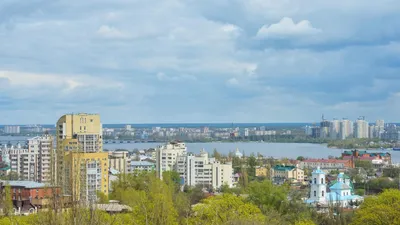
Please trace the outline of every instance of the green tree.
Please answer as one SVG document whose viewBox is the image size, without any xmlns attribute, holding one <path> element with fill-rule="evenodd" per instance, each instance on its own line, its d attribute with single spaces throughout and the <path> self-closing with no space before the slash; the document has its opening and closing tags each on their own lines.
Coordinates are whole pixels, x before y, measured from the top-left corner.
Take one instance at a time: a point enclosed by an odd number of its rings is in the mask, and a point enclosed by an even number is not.
<svg viewBox="0 0 400 225">
<path fill-rule="evenodd" d="M 222 195 L 208 198 L 202 201 L 202 203 L 195 205 L 193 209 L 194 213 L 190 221 L 191 224 L 201 225 L 202 224 L 232 224 L 240 221 L 242 224 L 246 222 L 252 222 L 253 225 L 256 222 L 262 222 L 265 220 L 265 216 L 261 213 L 260 209 L 251 203 L 247 203 L 240 197 L 235 196 L 231 194 L 224 194 Z"/>
<path fill-rule="evenodd" d="M 8 217 L 12 216 L 14 213 L 14 206 L 12 200 L 12 195 L 11 186 L 9 185 L 5 185 L 4 190 L 3 210 L 3 214 Z"/>
<path fill-rule="evenodd" d="M 255 175 L 255 172 L 257 164 L 257 159 L 253 153 L 249 156 L 251 157 L 248 157 L 247 162 L 248 174 L 252 177 L 256 176 Z"/>
<path fill-rule="evenodd" d="M 270 211 L 268 210 L 274 209 L 281 212 L 285 204 L 287 204 L 287 199 L 289 187 L 285 185 L 279 186 L 273 185 L 271 181 L 266 180 L 262 182 L 253 182 L 249 184 L 248 191 L 248 200 L 252 203 L 259 207 L 264 213 Z"/>
<path fill-rule="evenodd" d="M 240 186 L 244 189 L 246 189 L 248 186 L 249 180 L 247 170 L 242 167 L 240 173 L 241 171 L 241 175 L 239 181 Z"/>
<path fill-rule="evenodd" d="M 356 213 L 354 218 L 351 224 L 354 225 L 377 224 L 383 225 L 400 224 L 400 191 L 395 189 L 387 190 L 375 197 L 366 198 L 360 209 Z"/>
<path fill-rule="evenodd" d="M 174 206 L 173 196 L 176 188 L 170 179 L 169 184 L 157 178 L 155 173 L 137 173 L 135 174 L 123 174 L 117 182 L 113 183 L 113 199 L 119 200 L 123 204 L 131 206 L 133 211 L 130 218 L 132 221 L 128 223 L 141 224 L 152 224 L 156 225 L 171 224 L 171 225 L 178 224 L 177 218 L 178 214 Z M 169 180 L 170 177 L 166 176 Z"/>
<path fill-rule="evenodd" d="M 304 161 L 306 159 L 302 156 L 298 156 L 297 159 L 299 161 Z"/>
<path fill-rule="evenodd" d="M 218 161 L 221 161 L 222 160 L 222 156 L 221 155 L 217 150 L 218 149 L 214 148 L 212 156 Z"/>
</svg>

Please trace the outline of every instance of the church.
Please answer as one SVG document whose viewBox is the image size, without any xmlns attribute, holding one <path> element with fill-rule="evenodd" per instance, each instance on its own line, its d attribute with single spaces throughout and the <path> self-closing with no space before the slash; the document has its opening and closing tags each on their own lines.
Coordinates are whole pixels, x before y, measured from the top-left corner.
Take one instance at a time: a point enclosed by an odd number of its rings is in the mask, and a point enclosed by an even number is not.
<svg viewBox="0 0 400 225">
<path fill-rule="evenodd" d="M 342 173 L 339 174 L 336 181 L 330 186 L 328 188 L 328 184 L 326 180 L 326 174 L 319 167 L 312 172 L 312 177 L 310 193 L 310 197 L 305 202 L 310 205 L 322 207 L 337 206 L 344 208 L 352 206 L 351 202 L 361 202 L 365 199 L 361 196 L 355 195 L 353 186 L 350 178 Z"/>
</svg>

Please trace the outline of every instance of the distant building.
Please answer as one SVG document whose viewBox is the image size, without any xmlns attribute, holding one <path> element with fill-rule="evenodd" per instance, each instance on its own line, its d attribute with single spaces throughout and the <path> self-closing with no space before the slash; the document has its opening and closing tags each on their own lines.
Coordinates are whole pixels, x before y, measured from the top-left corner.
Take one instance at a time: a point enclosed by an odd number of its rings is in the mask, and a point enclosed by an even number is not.
<svg viewBox="0 0 400 225">
<path fill-rule="evenodd" d="M 299 182 L 303 182 L 305 177 L 304 171 L 301 169 L 295 166 L 277 165 L 273 167 L 272 166 L 270 174 L 271 178 L 274 182 L 275 183 L 282 183 L 285 181 Z"/>
<path fill-rule="evenodd" d="M 311 134 L 312 132 L 311 136 L 314 138 L 320 138 L 321 136 L 321 128 L 319 127 L 312 127 L 311 130 Z"/>
<path fill-rule="evenodd" d="M 20 134 L 20 126 L 10 126 L 8 125 L 4 127 L 4 133 L 9 134 Z"/>
<path fill-rule="evenodd" d="M 323 121 L 321 121 L 320 126 L 320 138 L 327 139 L 325 138 L 329 138 L 329 132 L 331 128 L 330 129 L 331 123 L 332 122 L 323 119 Z"/>
<path fill-rule="evenodd" d="M 353 122 L 349 120 L 345 119 L 344 119 L 340 121 L 340 133 L 339 135 L 340 139 L 344 140 L 350 138 L 354 137 L 353 136 L 354 129 L 353 128 Z"/>
<path fill-rule="evenodd" d="M 239 151 L 238 147 L 235 152 L 235 157 L 237 157 L 242 158 L 243 156 L 243 154 Z"/>
<path fill-rule="evenodd" d="M 302 161 L 299 163 L 299 167 L 303 169 L 307 169 L 319 167 L 324 170 L 332 170 L 341 169 L 354 168 L 354 163 L 352 159 L 351 158 L 349 159 L 345 159 L 341 160 L 335 159 L 306 159 Z"/>
<path fill-rule="evenodd" d="M 342 154 L 342 158 L 345 160 L 352 160 L 357 161 L 355 160 L 368 161 L 375 162 L 375 164 L 382 164 L 391 165 L 392 163 L 391 159 L 391 155 L 390 153 L 380 152 L 374 152 L 376 153 L 371 152 L 355 150 L 351 151 L 344 151 Z M 378 160 L 382 160 L 382 162 L 380 161 Z"/>
<path fill-rule="evenodd" d="M 357 119 L 354 125 L 354 137 L 357 138 L 369 138 L 369 126 L 368 122 L 363 119 Z"/>
<path fill-rule="evenodd" d="M 335 118 L 332 122 L 331 120 L 329 135 L 330 138 L 335 140 L 339 138 L 340 132 L 340 121 L 336 119 Z"/>
</svg>

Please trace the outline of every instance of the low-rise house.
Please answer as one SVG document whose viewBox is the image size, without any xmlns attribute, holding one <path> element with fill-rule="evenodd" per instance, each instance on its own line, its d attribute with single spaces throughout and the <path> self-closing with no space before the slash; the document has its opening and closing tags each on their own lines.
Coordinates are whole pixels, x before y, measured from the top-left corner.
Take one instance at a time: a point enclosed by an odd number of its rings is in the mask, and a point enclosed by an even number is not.
<svg viewBox="0 0 400 225">
<path fill-rule="evenodd" d="M 365 161 L 369 161 L 373 162 L 375 160 L 382 160 L 382 163 L 378 163 L 376 162 L 377 165 L 381 164 L 390 165 L 392 164 L 391 155 L 390 153 L 380 152 L 370 152 L 364 151 L 355 150 L 351 151 L 344 151 L 342 154 L 342 158 L 346 160 L 350 160 L 350 159 L 354 161 L 357 160 Z"/>
<path fill-rule="evenodd" d="M 262 167 L 258 166 L 260 167 L 256 167 L 255 172 L 255 176 L 258 177 L 267 177 L 268 175 L 268 168 L 264 167 Z"/>
<path fill-rule="evenodd" d="M 342 170 L 340 169 L 354 168 L 354 161 L 351 159 L 345 159 L 341 160 L 337 159 L 305 159 L 299 163 L 299 167 L 302 169 L 311 169 L 319 167 L 323 170 L 329 171 L 332 170 L 338 170 L 336 169 Z"/>
<path fill-rule="evenodd" d="M 45 207 L 50 204 L 50 199 L 56 196 L 60 197 L 61 193 L 61 189 L 58 187 L 54 187 L 46 186 L 45 184 L 31 181 L 0 181 L 0 190 L 4 195 L 5 188 L 8 184 L 10 186 L 11 196 L 12 201 L 17 215 L 23 214 L 27 214 L 36 213 L 38 209 Z"/>
<path fill-rule="evenodd" d="M 274 183 L 279 184 L 280 184 L 286 181 L 297 182 L 303 182 L 305 177 L 304 171 L 301 169 L 295 166 L 277 165 L 271 168 L 271 177 Z"/>
<path fill-rule="evenodd" d="M 131 161 L 130 164 L 130 168 L 129 166 L 128 172 L 141 171 L 146 171 L 151 172 L 149 171 L 154 171 L 156 166 L 155 163 L 153 163 L 146 161 Z"/>
</svg>

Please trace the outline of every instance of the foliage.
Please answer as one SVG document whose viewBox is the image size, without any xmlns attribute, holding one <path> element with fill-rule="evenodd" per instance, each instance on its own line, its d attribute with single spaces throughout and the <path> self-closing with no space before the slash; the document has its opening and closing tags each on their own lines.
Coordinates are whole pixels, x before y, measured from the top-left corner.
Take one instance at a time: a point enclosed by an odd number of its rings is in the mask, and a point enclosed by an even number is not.
<svg viewBox="0 0 400 225">
<path fill-rule="evenodd" d="M 288 187 L 284 185 L 280 186 L 273 185 L 271 181 L 265 181 L 263 182 L 253 182 L 249 184 L 248 190 L 248 194 L 249 194 L 248 198 L 249 202 L 250 202 L 258 206 L 263 212 L 267 212 L 269 210 L 274 209 L 281 212 L 283 206 L 287 201 L 288 191 Z"/>
<path fill-rule="evenodd" d="M 241 174 L 239 181 L 239 183 L 241 187 L 241 188 L 246 189 L 248 186 L 249 180 L 247 170 L 242 167 L 240 172 Z"/>
<path fill-rule="evenodd" d="M 212 156 L 213 157 L 218 161 L 221 161 L 222 160 L 222 156 L 221 155 L 217 150 L 217 149 L 214 148 Z"/>
<path fill-rule="evenodd" d="M 368 170 L 373 169 L 373 165 L 371 161 L 360 160 L 356 160 L 355 163 L 355 167 L 360 167 L 366 170 Z"/>
<path fill-rule="evenodd" d="M 251 177 L 254 177 L 256 172 L 257 160 L 254 154 L 252 153 L 247 159 L 247 173 L 250 174 Z"/>
<path fill-rule="evenodd" d="M 297 225 L 315 225 L 315 223 L 311 220 L 301 220 L 299 221 L 298 221 L 294 224 Z"/>
<path fill-rule="evenodd" d="M 194 207 L 194 214 L 190 220 L 190 224 L 194 224 L 198 225 L 203 224 L 232 224 L 239 221 L 242 223 L 245 222 L 261 222 L 265 220 L 265 216 L 261 212 L 259 208 L 254 205 L 250 203 L 246 203 L 242 198 L 229 194 L 224 194 L 222 195 L 208 198 L 204 200 L 199 204 Z"/>
<path fill-rule="evenodd" d="M 299 161 L 304 161 L 306 159 L 302 156 L 298 156 L 297 159 Z"/>
<path fill-rule="evenodd" d="M 378 178 L 372 179 L 367 182 L 367 189 L 376 192 L 380 192 L 384 190 L 384 189 L 397 188 L 398 186 L 398 181 L 394 180 L 390 180 L 389 178 L 381 177 L 383 178 Z"/>
<path fill-rule="evenodd" d="M 12 200 L 12 193 L 10 185 L 6 185 L 4 189 L 4 201 L 2 198 L 3 208 L 3 213 L 5 216 L 9 216 L 13 215 L 14 211 L 14 206 Z"/>
<path fill-rule="evenodd" d="M 174 206 L 173 195 L 175 188 L 172 183 L 168 184 L 157 178 L 154 173 L 139 173 L 137 174 L 126 174 L 120 177 L 119 181 L 118 181 L 113 184 L 114 190 L 114 195 L 115 199 L 121 201 L 121 203 L 131 206 L 133 210 L 131 219 L 134 223 L 141 224 L 153 224 L 157 225 L 166 224 L 178 224 L 177 220 L 178 214 Z M 173 175 L 168 178 L 174 177 Z"/>
<path fill-rule="evenodd" d="M 360 209 L 356 212 L 352 225 L 377 224 L 386 225 L 393 224 L 400 224 L 400 190 L 391 189 L 390 190 L 386 190 L 378 196 L 366 198 Z"/>
<path fill-rule="evenodd" d="M 383 176 L 388 177 L 394 178 L 398 178 L 400 174 L 400 168 L 392 167 L 388 167 L 390 168 L 384 168 L 383 171 Z"/>
<path fill-rule="evenodd" d="M 99 198 L 99 203 L 102 204 L 107 204 L 109 201 L 108 195 L 107 195 L 100 191 L 98 191 L 97 194 L 98 200 Z"/>
</svg>

